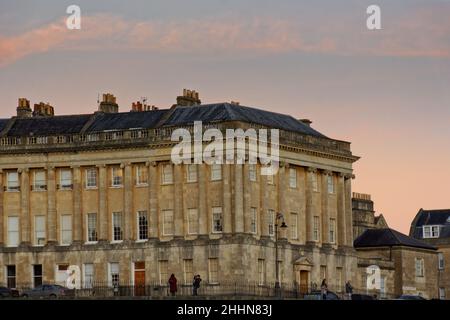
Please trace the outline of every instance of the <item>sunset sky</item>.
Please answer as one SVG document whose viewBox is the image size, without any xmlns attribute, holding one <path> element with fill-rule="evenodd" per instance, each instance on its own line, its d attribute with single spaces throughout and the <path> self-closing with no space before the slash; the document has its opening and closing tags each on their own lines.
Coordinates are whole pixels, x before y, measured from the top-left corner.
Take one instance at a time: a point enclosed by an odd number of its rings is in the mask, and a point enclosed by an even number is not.
<svg viewBox="0 0 450 320">
<path fill-rule="evenodd" d="M 64 1 L 0 0 L 0 119 L 14 115 L 18 97 L 26 97 L 33 103 L 50 102 L 59 114 L 92 113 L 96 108 L 97 94 L 107 92 L 115 93 L 122 111 L 128 111 L 132 102 L 146 95 L 150 103 L 162 107 L 170 107 L 184 87 L 198 90 L 203 102 L 239 101 L 243 105 L 289 114 L 297 118 L 310 118 L 313 122 L 312 126 L 329 137 L 352 142 L 353 153 L 362 157 L 354 166 L 356 178 L 353 183 L 353 191 L 372 194 L 377 212 L 384 214 L 390 227 L 408 234 L 411 221 L 419 209 L 450 208 L 450 1 L 422 0 L 372 1 L 228 0 Z M 366 28 L 366 9 L 371 3 L 381 6 L 382 30 L 370 31 Z M 81 30 L 68 30 L 65 25 L 67 7 L 72 4 L 81 6 Z"/>
</svg>

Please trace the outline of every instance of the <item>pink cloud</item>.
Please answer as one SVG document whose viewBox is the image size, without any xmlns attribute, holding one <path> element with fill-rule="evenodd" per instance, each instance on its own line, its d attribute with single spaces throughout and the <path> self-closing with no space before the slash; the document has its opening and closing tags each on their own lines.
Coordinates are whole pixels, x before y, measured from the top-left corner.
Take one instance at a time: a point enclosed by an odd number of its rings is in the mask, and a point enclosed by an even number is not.
<svg viewBox="0 0 450 320">
<path fill-rule="evenodd" d="M 0 35 L 0 67 L 10 64 L 26 56 L 56 50 L 122 50 L 173 53 L 246 54 L 267 54 L 289 52 L 304 52 L 343 55 L 410 56 L 441 57 L 450 57 L 450 43 L 447 38 L 450 33 L 450 20 L 445 19 L 446 11 L 418 10 L 411 15 L 406 15 L 387 25 L 380 31 L 361 31 L 360 23 L 343 24 L 337 21 L 322 25 L 312 26 L 298 20 L 261 17 L 248 17 L 244 19 L 232 16 L 227 16 L 177 21 L 129 21 L 119 17 L 108 15 L 82 16 L 82 30 L 68 30 L 65 26 L 65 18 L 52 23 L 16 36 L 6 37 Z"/>
</svg>

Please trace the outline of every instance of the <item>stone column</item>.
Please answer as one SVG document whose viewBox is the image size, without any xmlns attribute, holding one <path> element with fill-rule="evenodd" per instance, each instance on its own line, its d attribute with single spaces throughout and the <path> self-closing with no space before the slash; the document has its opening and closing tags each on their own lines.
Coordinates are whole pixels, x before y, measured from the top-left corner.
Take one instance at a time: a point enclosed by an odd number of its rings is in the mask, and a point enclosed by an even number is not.
<svg viewBox="0 0 450 320">
<path fill-rule="evenodd" d="M 305 210 L 306 230 L 306 242 L 314 243 L 314 220 L 313 187 L 313 175 L 317 173 L 317 169 L 310 167 L 306 169 L 306 184 L 305 188 L 306 204 Z"/>
<path fill-rule="evenodd" d="M 344 177 L 344 173 L 339 173 L 337 181 L 338 181 L 337 186 L 337 239 L 336 243 L 340 246 L 345 246 L 347 242 L 346 238 L 347 230 L 346 226 L 347 226 L 345 210 L 345 196 Z"/>
<path fill-rule="evenodd" d="M 251 184 L 249 178 L 249 165 L 247 162 L 244 166 L 243 178 L 244 182 L 244 224 L 245 222 L 244 228 L 244 232 L 247 233 L 251 233 Z"/>
<path fill-rule="evenodd" d="M 244 233 L 244 209 L 243 186 L 243 164 L 234 164 L 235 172 L 235 180 L 234 192 L 235 198 L 235 233 Z"/>
<path fill-rule="evenodd" d="M 72 166 L 73 174 L 73 220 L 72 218 L 73 224 L 73 238 L 74 242 L 82 242 L 83 238 L 82 225 L 83 227 L 82 206 L 82 185 L 81 170 L 79 166 Z"/>
<path fill-rule="evenodd" d="M 260 175 L 260 212 L 259 223 L 261 232 L 261 236 L 269 237 L 269 232 L 267 216 L 269 207 L 268 202 L 269 195 L 267 176 L 263 175 Z"/>
<path fill-rule="evenodd" d="M 282 219 L 275 221 L 275 224 L 278 224 L 278 239 L 286 239 L 288 234 L 288 230 L 293 226 L 290 223 L 290 214 L 287 210 L 286 200 L 288 196 L 288 182 L 286 179 L 286 174 L 289 170 L 289 163 L 280 163 L 280 167 L 278 173 L 277 195 L 278 201 L 278 212 L 282 214 L 288 227 L 284 229 L 280 228 L 281 222 L 282 224 Z"/>
<path fill-rule="evenodd" d="M 158 204 L 158 198 L 159 190 L 160 178 L 158 174 L 158 166 L 157 162 L 150 162 L 149 165 L 149 238 L 159 238 L 159 230 L 158 209 L 159 211 Z"/>
<path fill-rule="evenodd" d="M 174 165 L 174 224 L 174 235 L 177 237 L 184 237 L 184 230 L 183 207 L 183 183 L 182 164 L 178 165 Z"/>
<path fill-rule="evenodd" d="M 20 187 L 21 197 L 21 212 L 19 224 L 22 230 L 21 235 L 21 244 L 26 245 L 31 245 L 30 234 L 30 212 L 29 208 L 30 190 L 29 168 L 25 168 L 18 171 L 21 175 L 21 183 Z"/>
<path fill-rule="evenodd" d="M 349 174 L 344 177 L 344 185 L 345 201 L 345 205 L 346 227 L 347 225 L 346 232 L 346 245 L 351 247 L 352 245 L 353 247 L 353 232 L 352 227 L 353 223 L 352 210 L 352 200 L 351 181 L 354 177 L 354 175 Z"/>
<path fill-rule="evenodd" d="M 206 164 L 198 164 L 199 176 L 199 211 L 198 209 L 199 215 L 199 235 L 207 235 L 209 231 L 208 224 L 208 216 L 206 186 L 207 183 Z"/>
<path fill-rule="evenodd" d="M 135 221 L 134 217 L 133 208 L 133 185 L 132 166 L 130 163 L 126 163 L 120 166 L 123 167 L 124 173 L 124 217 L 123 221 L 124 233 L 124 240 L 131 240 L 135 239 L 133 232 L 133 225 Z"/>
<path fill-rule="evenodd" d="M 231 166 L 228 164 L 223 164 L 223 177 L 222 181 L 223 185 L 223 206 L 224 224 L 224 228 L 223 233 L 232 233 L 232 203 L 231 180 Z"/>
<path fill-rule="evenodd" d="M 98 241 L 108 241 L 108 219 L 107 196 L 108 180 L 107 173 L 107 169 L 106 165 L 100 165 L 99 168 L 99 209 L 98 222 L 99 230 L 98 234 L 99 236 Z"/>
<path fill-rule="evenodd" d="M 321 199 L 322 209 L 322 216 L 321 214 L 322 220 L 322 243 L 329 243 L 329 222 L 330 216 L 328 208 L 329 199 L 328 188 L 328 176 L 332 176 L 332 172 L 328 171 L 324 171 L 322 175 L 322 195 Z"/>
<path fill-rule="evenodd" d="M 3 171 L 4 170 L 0 169 L 0 246 L 1 248 L 4 244 L 5 240 L 4 220 L 4 209 L 3 205 L 4 201 L 4 186 L 3 179 L 5 175 L 4 176 Z"/>
<path fill-rule="evenodd" d="M 55 169 L 52 165 L 47 168 L 47 200 L 48 204 L 47 211 L 47 232 L 48 236 L 47 243 L 57 243 L 57 223 L 56 200 L 56 176 Z"/>
</svg>

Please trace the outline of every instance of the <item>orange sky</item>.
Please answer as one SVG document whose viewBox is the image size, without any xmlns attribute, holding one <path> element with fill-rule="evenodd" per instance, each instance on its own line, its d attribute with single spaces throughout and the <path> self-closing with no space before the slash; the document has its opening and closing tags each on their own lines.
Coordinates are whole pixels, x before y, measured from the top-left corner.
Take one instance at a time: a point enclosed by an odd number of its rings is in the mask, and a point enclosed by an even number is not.
<svg viewBox="0 0 450 320">
<path fill-rule="evenodd" d="M 117 96 L 122 111 L 127 111 L 132 102 L 146 96 L 152 104 L 164 107 L 172 105 L 183 87 L 199 90 L 203 102 L 238 101 L 242 104 L 290 114 L 297 118 L 311 118 L 314 128 L 333 138 L 351 141 L 353 152 L 362 158 L 354 166 L 356 178 L 353 183 L 353 191 L 371 194 L 377 211 L 384 214 L 390 226 L 407 234 L 412 219 L 419 209 L 450 208 L 450 168 L 450 125 L 450 3 L 435 0 L 379 1 L 382 11 L 382 30 L 370 33 L 365 27 L 367 1 L 349 1 L 344 4 L 333 1 L 305 1 L 281 0 L 276 8 L 268 1 L 194 1 L 189 5 L 182 1 L 132 1 L 126 3 L 112 0 L 107 8 L 102 1 L 78 1 L 83 13 L 82 30 L 70 31 L 65 28 L 65 9 L 70 3 L 48 1 L 5 1 L 0 2 L 0 118 L 14 115 L 18 97 L 27 97 L 33 103 L 47 101 L 55 106 L 57 114 L 90 113 L 96 109 L 97 94 L 110 91 Z"/>
</svg>

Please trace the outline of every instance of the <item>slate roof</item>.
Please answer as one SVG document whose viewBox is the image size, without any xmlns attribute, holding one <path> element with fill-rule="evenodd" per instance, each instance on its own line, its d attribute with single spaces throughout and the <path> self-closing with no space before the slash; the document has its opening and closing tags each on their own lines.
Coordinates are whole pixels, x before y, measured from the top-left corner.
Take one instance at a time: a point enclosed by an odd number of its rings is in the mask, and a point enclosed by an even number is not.
<svg viewBox="0 0 450 320">
<path fill-rule="evenodd" d="M 204 122 L 227 121 L 240 121 L 259 124 L 274 128 L 306 134 L 314 136 L 325 137 L 324 135 L 291 116 L 287 115 L 263 110 L 251 107 L 242 106 L 228 103 L 212 104 L 186 107 L 178 106 L 174 112 L 170 116 L 164 124 L 174 126 L 178 125 L 193 124 L 194 121 L 202 120 Z"/>
<path fill-rule="evenodd" d="M 291 116 L 228 103 L 217 103 L 189 107 L 177 106 L 173 109 L 169 109 L 140 112 L 130 112 L 110 114 L 100 113 L 88 115 L 78 115 L 35 118 L 16 118 L 12 128 L 7 132 L 7 136 L 28 136 L 31 132 L 35 135 L 73 134 L 80 133 L 84 127 L 85 132 L 95 132 L 109 130 L 122 130 L 134 128 L 143 128 L 148 129 L 157 127 L 187 125 L 191 124 L 195 121 L 200 121 L 204 123 L 234 121 L 242 121 L 309 135 L 326 138 L 324 135 Z M 0 119 L 0 131 L 5 127 L 10 119 Z"/>
<path fill-rule="evenodd" d="M 395 230 L 388 228 L 382 229 L 368 229 L 357 238 L 354 241 L 354 247 L 357 248 L 379 247 L 402 246 L 427 249 L 436 250 L 436 248 L 422 241 L 413 238 L 403 234 Z"/>
<path fill-rule="evenodd" d="M 33 118 L 17 118 L 7 134 L 7 136 L 29 136 L 31 133 L 36 136 L 41 135 L 66 134 L 74 134 L 79 133 L 86 123 L 88 122 L 92 115 L 75 115 L 71 116 L 40 117 Z"/>
<path fill-rule="evenodd" d="M 0 132 L 5 128 L 9 120 L 10 119 L 0 119 Z"/>
<path fill-rule="evenodd" d="M 450 238 L 450 209 L 428 210 L 420 209 L 413 221 L 410 232 L 410 235 L 417 239 L 423 239 L 423 226 L 430 225 L 437 225 L 441 226 L 440 231 L 439 238 Z"/>
<path fill-rule="evenodd" d="M 109 130 L 123 130 L 135 128 L 154 128 L 159 121 L 162 117 L 168 110 L 155 110 L 153 111 L 136 112 L 118 113 L 97 113 L 95 119 L 86 131 L 89 132 L 95 132 Z"/>
</svg>

